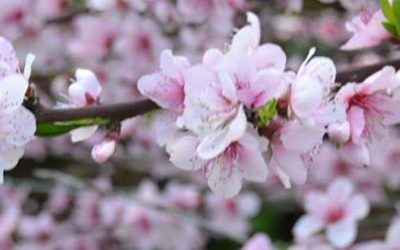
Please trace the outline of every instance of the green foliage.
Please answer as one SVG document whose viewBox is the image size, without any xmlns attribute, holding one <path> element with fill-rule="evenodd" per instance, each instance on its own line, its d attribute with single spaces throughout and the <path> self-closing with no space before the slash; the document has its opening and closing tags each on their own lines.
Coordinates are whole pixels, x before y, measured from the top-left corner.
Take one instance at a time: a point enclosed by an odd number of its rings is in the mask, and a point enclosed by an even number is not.
<svg viewBox="0 0 400 250">
<path fill-rule="evenodd" d="M 272 99 L 274 100 L 269 101 L 266 105 L 261 108 L 257 110 L 256 114 L 257 122 L 257 126 L 260 127 L 264 127 L 268 125 L 277 114 L 277 106 L 278 102 L 276 99 Z"/>
<path fill-rule="evenodd" d="M 41 137 L 48 137 L 61 135 L 70 132 L 70 131 L 81 127 L 85 127 L 95 125 L 106 125 L 110 123 L 110 121 L 105 119 L 102 119 L 96 118 L 94 119 L 85 119 L 68 122 L 58 123 L 39 124 L 37 125 L 37 129 L 35 135 Z"/>
<path fill-rule="evenodd" d="M 400 39 L 400 0 L 393 0 L 392 5 L 389 0 L 380 0 L 380 3 L 382 11 L 384 15 L 388 21 L 383 23 L 383 25 L 387 31 L 393 35 L 395 37 Z"/>
</svg>

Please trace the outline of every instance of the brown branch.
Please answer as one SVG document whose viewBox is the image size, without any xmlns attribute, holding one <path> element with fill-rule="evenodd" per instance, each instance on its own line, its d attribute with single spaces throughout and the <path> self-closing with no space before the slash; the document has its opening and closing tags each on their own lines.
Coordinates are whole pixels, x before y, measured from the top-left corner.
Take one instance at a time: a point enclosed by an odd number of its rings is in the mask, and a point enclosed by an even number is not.
<svg viewBox="0 0 400 250">
<path fill-rule="evenodd" d="M 89 13 L 89 10 L 87 9 L 84 9 L 80 10 L 76 10 L 62 16 L 54 17 L 56 18 L 51 18 L 45 21 L 45 24 L 49 25 L 54 24 L 62 24 L 67 23 L 73 20 L 75 17 L 80 15 Z"/>
<path fill-rule="evenodd" d="M 61 122 L 70 121 L 88 118 L 106 118 L 117 121 L 121 121 L 128 118 L 144 114 L 150 111 L 157 109 L 158 107 L 155 103 L 149 100 L 144 100 L 142 101 L 137 101 L 114 104 L 94 106 L 89 107 L 66 109 L 48 109 L 42 107 L 38 109 L 36 113 L 37 123 L 46 123 Z"/>
<path fill-rule="evenodd" d="M 38 124 L 47 123 L 71 121 L 87 118 L 106 118 L 118 121 L 121 121 L 128 118 L 144 114 L 150 111 L 157 109 L 158 107 L 155 103 L 149 100 L 144 100 L 142 101 L 137 101 L 115 104 L 103 105 L 88 107 L 68 109 L 47 109 L 42 107 L 37 110 L 36 114 L 37 122 Z M 339 72 L 337 75 L 337 82 L 344 84 L 348 82 L 359 82 L 363 80 L 368 76 L 379 70 L 386 65 L 391 65 L 400 70 L 400 59 L 396 60 L 388 61 L 386 62 Z"/>
</svg>

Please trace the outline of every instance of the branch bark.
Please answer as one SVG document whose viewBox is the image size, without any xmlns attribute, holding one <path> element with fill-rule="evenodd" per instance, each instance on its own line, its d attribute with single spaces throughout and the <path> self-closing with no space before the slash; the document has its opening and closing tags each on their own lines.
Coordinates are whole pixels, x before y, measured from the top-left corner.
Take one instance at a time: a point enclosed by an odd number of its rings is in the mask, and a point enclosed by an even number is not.
<svg viewBox="0 0 400 250">
<path fill-rule="evenodd" d="M 135 101 L 115 104 L 111 104 L 88 107 L 67 109 L 50 109 L 39 106 L 36 113 L 37 124 L 71 121 L 88 118 L 105 118 L 119 121 L 136 116 L 141 115 L 153 110 L 158 109 L 158 106 L 153 102 L 149 100 L 144 100 L 140 101 Z M 337 74 L 336 81 L 342 84 L 349 82 L 360 82 L 370 75 L 381 69 L 384 66 L 390 65 L 400 70 L 400 59 L 394 60 L 363 67 L 355 68 L 340 72 Z"/>
</svg>

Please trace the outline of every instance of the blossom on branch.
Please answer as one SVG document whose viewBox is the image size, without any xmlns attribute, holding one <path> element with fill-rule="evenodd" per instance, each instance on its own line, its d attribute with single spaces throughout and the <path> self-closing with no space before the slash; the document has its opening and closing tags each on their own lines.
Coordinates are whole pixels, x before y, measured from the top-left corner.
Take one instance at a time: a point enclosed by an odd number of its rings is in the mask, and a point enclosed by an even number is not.
<svg viewBox="0 0 400 250">
<path fill-rule="evenodd" d="M 1 140 L 0 147 L 0 182 L 3 182 L 3 170 L 8 170 L 12 169 L 23 155 L 25 146 L 33 137 L 36 129 L 36 121 L 34 115 L 22 105 L 29 85 L 28 81 L 31 73 L 31 66 L 35 57 L 30 53 L 26 59 L 24 73 L 20 72 L 19 66 L 19 62 L 16 56 L 13 46 L 5 39 L 0 36 L 0 110 L 1 114 L 0 121 L 1 126 L 0 133 Z"/>
</svg>

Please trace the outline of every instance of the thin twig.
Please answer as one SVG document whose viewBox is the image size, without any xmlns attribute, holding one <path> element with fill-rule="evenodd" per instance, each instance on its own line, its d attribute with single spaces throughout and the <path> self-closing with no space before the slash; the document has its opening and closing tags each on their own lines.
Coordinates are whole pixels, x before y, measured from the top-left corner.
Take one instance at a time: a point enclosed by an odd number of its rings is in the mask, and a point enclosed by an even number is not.
<svg viewBox="0 0 400 250">
<path fill-rule="evenodd" d="M 144 100 L 140 101 L 135 101 L 116 104 L 101 105 L 97 106 L 79 108 L 63 109 L 50 109 L 39 107 L 36 113 L 37 124 L 60 122 L 71 121 L 88 118 L 103 118 L 120 121 L 125 119 L 144 114 L 150 111 L 157 109 L 158 107 L 155 103 L 149 100 Z M 381 69 L 385 66 L 390 65 L 400 70 L 400 59 L 394 60 L 376 64 L 352 69 L 340 72 L 337 74 L 336 81 L 342 84 L 349 82 L 360 82 L 370 75 Z"/>
</svg>

